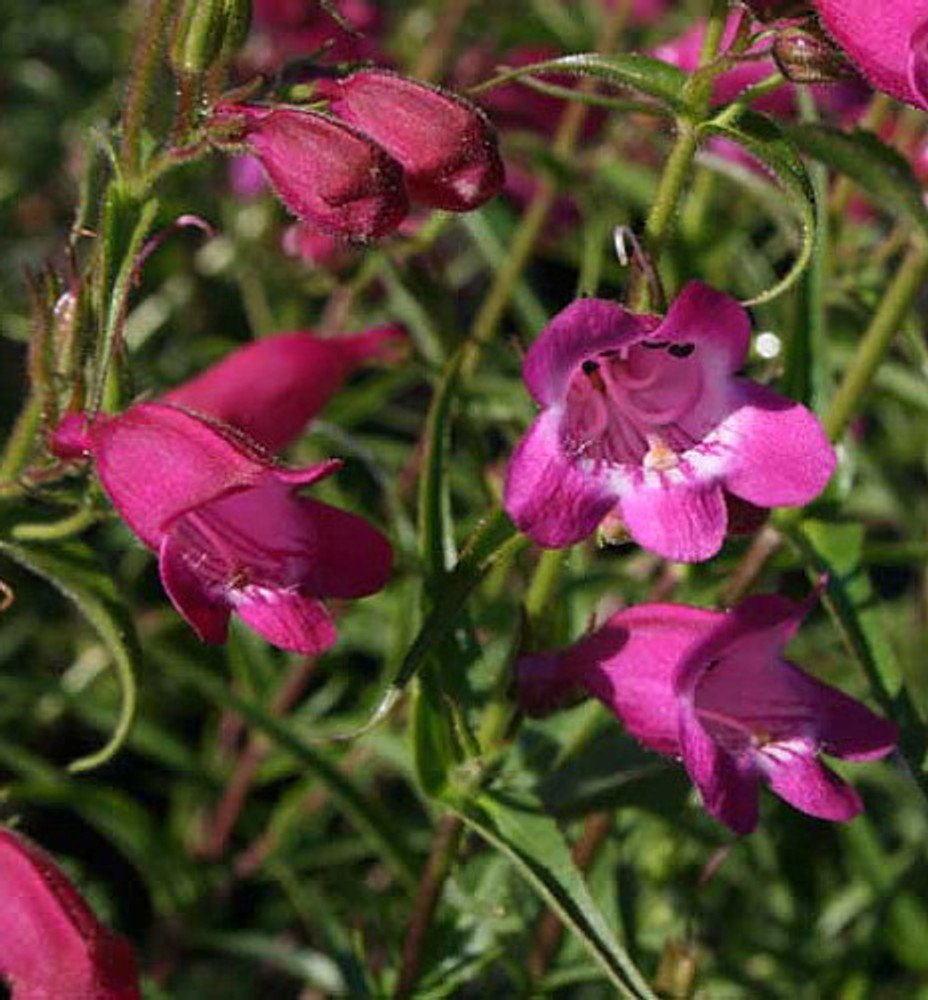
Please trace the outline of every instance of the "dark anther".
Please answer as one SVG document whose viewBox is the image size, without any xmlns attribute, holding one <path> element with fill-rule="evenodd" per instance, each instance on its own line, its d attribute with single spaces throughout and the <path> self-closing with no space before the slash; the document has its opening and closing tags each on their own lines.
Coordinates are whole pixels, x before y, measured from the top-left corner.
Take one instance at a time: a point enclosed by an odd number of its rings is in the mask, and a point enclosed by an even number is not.
<svg viewBox="0 0 928 1000">
<path fill-rule="evenodd" d="M 653 340 L 651 341 L 641 341 L 641 346 L 651 349 L 663 349 L 668 347 L 669 341 L 664 340 L 660 341 Z"/>
<path fill-rule="evenodd" d="M 692 354 L 695 348 L 695 345 L 691 343 L 684 343 L 680 344 L 673 344 L 667 349 L 672 356 L 679 358 L 685 358 Z"/>
<path fill-rule="evenodd" d="M 582 370 L 584 374 L 589 375 L 597 371 L 599 367 L 598 363 L 592 360 L 585 360 L 582 364 Z"/>
</svg>

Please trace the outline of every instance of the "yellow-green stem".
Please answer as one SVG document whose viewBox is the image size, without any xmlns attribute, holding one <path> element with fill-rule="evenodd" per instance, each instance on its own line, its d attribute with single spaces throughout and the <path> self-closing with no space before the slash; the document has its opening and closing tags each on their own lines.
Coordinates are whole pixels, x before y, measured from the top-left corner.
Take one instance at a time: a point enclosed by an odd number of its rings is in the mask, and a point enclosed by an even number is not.
<svg viewBox="0 0 928 1000">
<path fill-rule="evenodd" d="M 899 330 L 920 288 L 928 276 L 928 246 L 919 238 L 912 243 L 859 344 L 856 354 L 830 404 L 823 421 L 826 430 L 832 441 L 840 438 L 856 411 L 895 335 Z"/>
</svg>

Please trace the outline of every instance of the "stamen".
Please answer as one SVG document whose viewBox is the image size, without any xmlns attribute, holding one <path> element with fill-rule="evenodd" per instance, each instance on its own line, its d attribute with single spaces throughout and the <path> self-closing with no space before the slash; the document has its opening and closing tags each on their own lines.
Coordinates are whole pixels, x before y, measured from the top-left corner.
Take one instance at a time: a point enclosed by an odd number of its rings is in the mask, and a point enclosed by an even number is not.
<svg viewBox="0 0 928 1000">
<path fill-rule="evenodd" d="M 643 468 L 661 471 L 667 471 L 677 466 L 680 460 L 678 454 L 658 435 L 649 433 L 646 437 L 649 447 L 643 459 Z"/>
</svg>

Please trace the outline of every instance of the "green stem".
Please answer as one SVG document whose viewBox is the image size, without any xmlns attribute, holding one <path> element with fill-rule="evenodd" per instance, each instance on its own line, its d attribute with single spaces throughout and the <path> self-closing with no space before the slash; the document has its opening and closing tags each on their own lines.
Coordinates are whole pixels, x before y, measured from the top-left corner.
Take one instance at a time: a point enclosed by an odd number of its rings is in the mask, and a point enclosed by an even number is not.
<svg viewBox="0 0 928 1000">
<path fill-rule="evenodd" d="M 912 304 L 928 273 L 928 247 L 920 239 L 914 240 L 894 277 L 858 347 L 856 354 L 831 402 L 823 421 L 827 433 L 833 441 L 841 437 L 869 386 L 893 338 L 900 328 Z"/>
<path fill-rule="evenodd" d="M 120 166 L 130 181 L 138 174 L 142 162 L 141 145 L 143 125 L 151 94 L 151 84 L 167 32 L 167 23 L 172 11 L 173 0 L 151 0 L 137 41 L 122 119 L 120 150 Z"/>
<path fill-rule="evenodd" d="M 482 346 L 491 339 L 506 310 L 521 275 L 539 238 L 558 193 L 557 183 L 549 173 L 542 178 L 513 238 L 504 267 L 499 271 L 475 319 L 470 336 L 470 350 L 464 366 L 465 374 L 472 371 Z M 556 157 L 566 158 L 575 146 L 589 108 L 581 103 L 576 102 L 569 105 L 562 114 L 553 142 L 552 151 Z M 623 3 L 617 5 L 605 21 L 602 33 L 597 45 L 597 52 L 606 53 L 611 50 L 628 14 L 630 5 Z M 585 93 L 592 85 L 589 81 L 583 81 L 578 90 Z"/>
<path fill-rule="evenodd" d="M 18 416 L 0 457 L 0 482 L 7 482 L 15 479 L 28 463 L 32 455 L 36 436 L 42 417 L 40 397 L 34 394 L 28 399 Z"/>
<path fill-rule="evenodd" d="M 689 111 L 677 117 L 677 134 L 660 179 L 657 192 L 646 221 L 644 232 L 646 250 L 656 262 L 671 236 L 681 200 L 690 177 L 699 142 L 699 125 L 708 113 L 713 81 L 713 75 L 700 75 L 690 80 Z M 718 51 L 728 14 L 727 0 L 712 0 L 700 61 L 700 69 L 712 62 Z M 638 273 L 633 279 L 629 295 L 630 308 L 641 311 L 651 307 L 649 286 Z"/>
</svg>

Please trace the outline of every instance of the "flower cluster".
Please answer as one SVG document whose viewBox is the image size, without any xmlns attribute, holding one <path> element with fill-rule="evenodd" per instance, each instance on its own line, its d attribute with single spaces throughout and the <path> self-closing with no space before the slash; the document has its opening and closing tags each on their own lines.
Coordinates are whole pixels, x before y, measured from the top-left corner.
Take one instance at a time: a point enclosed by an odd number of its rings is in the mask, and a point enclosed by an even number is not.
<svg viewBox="0 0 928 1000">
<path fill-rule="evenodd" d="M 364 243 L 393 232 L 407 214 L 410 203 L 462 213 L 478 207 L 500 190 L 505 176 L 494 129 L 480 108 L 453 92 L 380 69 L 363 69 L 339 80 L 323 80 L 318 85 L 320 95 L 329 101 L 329 113 L 291 106 L 226 103 L 217 106 L 211 122 L 222 141 L 238 143 L 258 159 L 275 191 L 290 211 L 304 223 L 321 232 Z"/>
<path fill-rule="evenodd" d="M 503 502 L 516 523 L 540 545 L 555 548 L 579 542 L 604 522 L 620 522 L 634 541 L 668 559 L 697 561 L 713 557 L 722 545 L 733 500 L 763 507 L 810 502 L 822 491 L 835 467 L 835 453 L 816 417 L 806 408 L 736 374 L 748 353 L 749 318 L 737 301 L 699 282 L 689 283 L 664 317 L 634 313 L 610 301 L 579 299 L 556 316 L 534 342 L 523 365 L 526 385 L 543 410 L 511 459 Z M 819 751 L 859 761 L 886 754 L 895 743 L 895 728 L 858 703 L 808 676 L 780 658 L 779 651 L 806 611 L 773 596 L 751 599 L 727 614 L 673 605 L 641 605 L 615 615 L 602 629 L 562 653 L 526 657 L 519 666 L 519 698 L 527 712 L 540 715 L 566 700 L 577 686 L 605 702 L 643 743 L 665 755 L 682 759 L 711 813 L 739 834 L 749 832 L 757 822 L 757 784 L 761 778 L 798 809 L 829 820 L 849 819 L 861 809 L 857 795 L 818 762 Z"/>
</svg>

